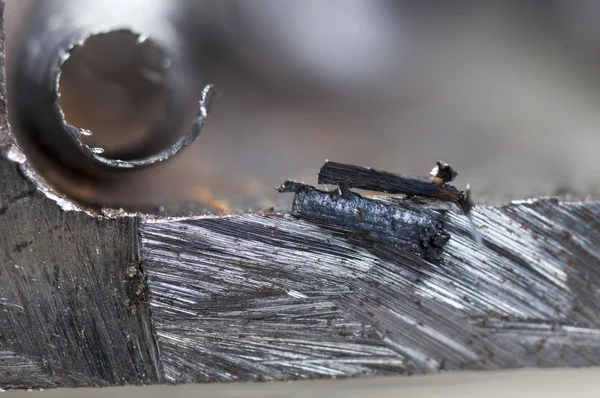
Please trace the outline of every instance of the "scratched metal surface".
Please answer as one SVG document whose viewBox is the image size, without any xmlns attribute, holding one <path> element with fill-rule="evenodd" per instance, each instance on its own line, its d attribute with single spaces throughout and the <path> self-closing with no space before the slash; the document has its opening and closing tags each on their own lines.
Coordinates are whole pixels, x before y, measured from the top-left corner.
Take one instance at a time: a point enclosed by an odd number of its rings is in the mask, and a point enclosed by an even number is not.
<svg viewBox="0 0 600 398">
<path fill-rule="evenodd" d="M 250 215 L 142 224 L 141 254 L 150 292 L 150 303 L 166 380 L 173 382 L 289 379 L 398 373 L 407 374 L 445 370 L 486 370 L 525 367 L 591 366 L 600 364 L 600 206 L 596 203 L 562 203 L 551 199 L 520 203 L 502 207 L 478 207 L 473 216 L 483 236 L 483 248 L 474 243 L 466 218 L 451 211 L 444 212 L 445 227 L 451 236 L 440 261 L 429 261 L 384 243 L 365 247 L 353 244 L 344 235 L 286 215 Z"/>
<path fill-rule="evenodd" d="M 398 374 L 469 369 L 484 370 L 528 366 L 587 366 L 599 363 L 600 232 L 598 203 L 563 203 L 553 200 L 474 209 L 474 218 L 484 238 L 484 248 L 475 245 L 466 219 L 452 211 L 423 206 L 423 214 L 441 221 L 450 238 L 440 256 L 428 260 L 376 236 L 368 240 L 348 233 L 344 225 L 301 220 L 290 215 L 260 214 L 163 221 L 111 212 L 91 215 L 47 188 L 14 145 L 6 119 L 3 51 L 0 47 L 0 219 L 0 375 L 0 388 L 144 384 L 168 382 L 293 379 L 340 376 Z"/>
<path fill-rule="evenodd" d="M 146 291 L 140 271 L 136 235 L 138 219 L 132 218 L 109 219 L 95 218 L 82 212 L 65 211 L 36 189 L 17 190 L 12 181 L 23 181 L 15 165 L 2 160 L 0 164 L 0 194 L 3 206 L 0 211 L 0 273 L 2 280 L 0 288 L 0 386 L 5 389 L 19 387 L 92 386 L 147 383 L 160 381 L 158 358 L 146 302 Z"/>
</svg>

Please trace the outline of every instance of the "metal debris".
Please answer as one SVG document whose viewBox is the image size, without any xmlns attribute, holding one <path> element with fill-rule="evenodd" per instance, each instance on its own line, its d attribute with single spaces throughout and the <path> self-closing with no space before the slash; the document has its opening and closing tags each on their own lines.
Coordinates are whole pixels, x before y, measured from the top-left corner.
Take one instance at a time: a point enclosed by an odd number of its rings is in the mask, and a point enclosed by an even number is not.
<svg viewBox="0 0 600 398">
<path fill-rule="evenodd" d="M 454 170 L 450 164 L 441 161 L 437 161 L 436 164 L 430 173 L 430 176 L 435 179 L 436 182 L 443 183 L 448 183 L 454 180 L 458 175 L 458 171 Z"/>
<path fill-rule="evenodd" d="M 459 174 L 448 164 L 438 161 L 431 173 L 435 172 L 435 176 L 431 178 L 417 177 L 411 177 L 378 170 L 366 167 L 327 161 L 322 167 L 319 173 L 318 184 L 331 184 L 347 188 L 355 188 L 379 192 L 419 197 L 425 197 L 456 204 L 467 216 L 473 207 L 470 191 L 462 191 L 447 183 L 455 178 Z"/>
<path fill-rule="evenodd" d="M 409 196 L 422 196 L 453 203 L 458 203 L 462 196 L 462 191 L 449 184 L 433 184 L 428 177 L 410 177 L 399 174 L 395 174 L 366 167 L 359 166 L 328 161 L 324 164 L 319 172 L 318 179 L 318 184 L 329 184 L 336 185 L 347 188 L 355 188 L 379 192 L 394 194 L 401 194 Z"/>
<path fill-rule="evenodd" d="M 296 191 L 291 214 L 299 218 L 313 222 L 324 227 L 345 232 L 355 237 L 355 241 L 370 244 L 377 242 L 394 245 L 399 248 L 431 258 L 439 257 L 450 236 L 444 229 L 443 214 L 431 215 L 426 212 L 426 208 L 414 209 L 403 205 L 402 200 L 389 203 L 373 198 L 366 198 L 345 188 L 340 188 L 331 192 L 322 191 L 308 185 L 287 181 L 281 186 L 280 191 Z"/>
</svg>

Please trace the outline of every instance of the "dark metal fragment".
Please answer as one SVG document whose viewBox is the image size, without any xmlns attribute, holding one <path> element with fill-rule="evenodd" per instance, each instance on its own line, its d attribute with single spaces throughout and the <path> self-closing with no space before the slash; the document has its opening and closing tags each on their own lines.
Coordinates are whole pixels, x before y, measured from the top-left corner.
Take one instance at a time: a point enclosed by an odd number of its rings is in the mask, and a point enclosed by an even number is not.
<svg viewBox="0 0 600 398">
<path fill-rule="evenodd" d="M 306 184 L 295 181 L 287 180 L 276 189 L 281 193 L 291 193 L 291 192 L 295 193 L 302 189 L 305 185 Z"/>
<path fill-rule="evenodd" d="M 461 197 L 462 192 L 453 186 L 445 183 L 441 184 L 432 183 L 430 179 L 425 177 L 410 177 L 365 167 L 328 161 L 324 164 L 319 173 L 318 184 L 330 184 L 348 188 L 355 188 L 394 194 L 401 194 L 411 196 L 424 196 L 447 202 L 458 203 Z"/>
<path fill-rule="evenodd" d="M 367 242 L 372 241 L 394 245 L 400 249 L 434 258 L 439 257 L 450 236 L 444 229 L 441 214 L 434 215 L 427 213 L 426 208 L 417 209 L 404 206 L 402 201 L 388 203 L 372 198 L 366 198 L 345 188 L 341 188 L 331 192 L 322 191 L 308 185 L 296 186 L 297 191 L 293 202 L 292 215 L 312 222 L 325 227 L 344 231 L 356 236 Z"/>
<path fill-rule="evenodd" d="M 458 171 L 454 170 L 450 164 L 441 161 L 437 161 L 435 166 L 430 173 L 430 176 L 438 180 L 442 183 L 447 183 L 452 181 L 459 175 Z"/>
</svg>

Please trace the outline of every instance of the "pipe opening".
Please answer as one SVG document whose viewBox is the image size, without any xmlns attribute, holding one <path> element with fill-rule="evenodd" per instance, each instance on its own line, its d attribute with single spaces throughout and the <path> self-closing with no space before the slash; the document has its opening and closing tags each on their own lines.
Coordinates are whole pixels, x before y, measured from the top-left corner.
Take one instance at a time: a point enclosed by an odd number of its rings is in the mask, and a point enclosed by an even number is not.
<svg viewBox="0 0 600 398">
<path fill-rule="evenodd" d="M 121 30 L 89 37 L 83 44 L 71 50 L 70 56 L 62 65 L 59 83 L 59 100 L 57 101 L 63 112 L 67 123 L 84 131 L 81 137 L 82 141 L 106 158 L 129 160 L 137 157 L 150 155 L 155 148 L 144 149 L 154 140 L 153 135 L 158 130 L 155 126 L 163 126 L 167 124 L 170 95 L 166 76 L 170 63 L 159 46 L 150 40 L 126 30 Z"/>
</svg>

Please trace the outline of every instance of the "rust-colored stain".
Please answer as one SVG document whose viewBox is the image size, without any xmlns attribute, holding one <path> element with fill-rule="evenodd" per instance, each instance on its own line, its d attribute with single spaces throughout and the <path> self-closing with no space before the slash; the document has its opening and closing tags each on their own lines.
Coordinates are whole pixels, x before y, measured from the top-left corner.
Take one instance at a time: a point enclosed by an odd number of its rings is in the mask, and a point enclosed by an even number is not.
<svg viewBox="0 0 600 398">
<path fill-rule="evenodd" d="M 230 212 L 229 206 L 223 202 L 217 199 L 214 192 L 208 187 L 199 185 L 194 185 L 196 186 L 191 186 L 188 190 L 188 196 L 210 207 L 220 213 L 226 213 Z"/>
</svg>

